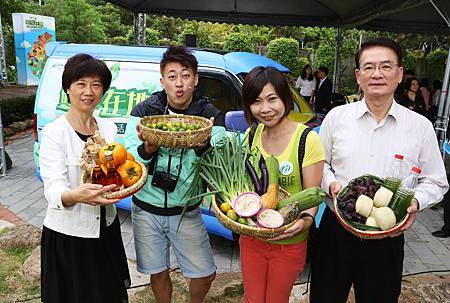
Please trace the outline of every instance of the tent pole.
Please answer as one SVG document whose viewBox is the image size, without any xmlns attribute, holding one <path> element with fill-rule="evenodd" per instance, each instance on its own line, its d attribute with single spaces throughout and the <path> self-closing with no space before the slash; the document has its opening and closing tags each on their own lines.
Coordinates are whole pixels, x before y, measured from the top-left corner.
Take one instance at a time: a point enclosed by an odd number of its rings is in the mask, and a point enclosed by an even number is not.
<svg viewBox="0 0 450 303">
<path fill-rule="evenodd" d="M 448 55 L 446 63 L 446 67 L 444 75 L 443 83 L 439 100 L 439 104 L 438 117 L 439 118 L 443 119 L 448 117 L 449 111 L 450 102 L 448 102 L 448 97 L 446 96 L 450 96 L 450 94 L 448 94 L 449 85 L 450 71 L 450 47 L 449 50 Z"/>
<path fill-rule="evenodd" d="M 145 45 L 146 37 L 146 14 L 144 13 L 134 13 L 134 39 L 135 45 Z"/>
<path fill-rule="evenodd" d="M 340 59 L 339 61 L 340 54 L 340 50 L 342 34 L 342 29 L 341 27 L 337 27 L 336 35 L 335 36 L 336 40 L 335 57 L 334 63 L 333 82 L 333 92 L 338 92 L 339 90 L 339 73 Z"/>
</svg>

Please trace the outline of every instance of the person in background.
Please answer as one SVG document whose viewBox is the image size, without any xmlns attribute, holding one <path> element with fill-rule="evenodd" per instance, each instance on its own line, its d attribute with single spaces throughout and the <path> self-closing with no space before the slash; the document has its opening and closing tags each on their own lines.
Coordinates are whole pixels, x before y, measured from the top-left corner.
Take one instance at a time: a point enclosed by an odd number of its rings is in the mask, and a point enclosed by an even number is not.
<svg viewBox="0 0 450 303">
<path fill-rule="evenodd" d="M 298 89 L 301 95 L 304 99 L 306 101 L 311 104 L 312 104 L 313 99 L 316 86 L 316 82 L 315 78 L 313 74 L 311 65 L 308 64 L 303 67 L 301 74 L 298 78 L 295 84 L 295 88 Z"/>
<path fill-rule="evenodd" d="M 438 106 L 440 99 L 441 92 L 442 86 L 442 81 L 438 80 L 434 80 L 433 83 L 433 89 L 431 95 L 430 113 L 430 117 L 432 122 L 436 121 L 436 117 L 438 113 Z"/>
<path fill-rule="evenodd" d="M 323 214 L 316 238 L 315 254 L 312 263 L 312 273 L 310 303 L 347 303 L 349 291 L 353 284 L 357 303 L 397 303 L 400 294 L 403 270 L 404 248 L 404 231 L 408 230 L 414 222 L 418 209 L 422 210 L 440 201 L 448 188 L 445 169 L 434 130 L 430 121 L 421 115 L 407 109 L 394 101 L 394 92 L 402 77 L 402 54 L 400 46 L 394 40 L 381 38 L 367 41 L 361 45 L 355 56 L 356 68 L 355 73 L 356 79 L 365 95 L 362 101 L 334 108 L 325 118 L 320 128 L 320 136 L 325 152 L 325 167 L 321 188 L 330 195 L 326 199 L 327 207 Z M 404 155 L 408 165 L 420 167 L 419 183 L 414 189 L 415 195 L 408 210 L 409 218 L 399 232 L 382 239 L 365 240 L 355 236 L 343 228 L 334 214 L 332 200 L 349 181 L 364 174 L 371 174 L 381 177 L 386 177 L 392 165 L 392 159 L 395 154 Z"/>
<path fill-rule="evenodd" d="M 398 99 L 398 103 L 426 117 L 426 108 L 424 100 L 419 89 L 419 83 L 418 79 L 414 77 L 409 77 L 405 84 L 407 88 L 407 92 Z"/>
<path fill-rule="evenodd" d="M 248 130 L 254 135 L 249 143 L 251 151 L 259 150 L 264 158 L 274 155 L 280 164 L 279 185 L 292 194 L 297 193 L 303 189 L 314 186 L 320 186 L 323 170 L 323 151 L 318 135 L 302 124 L 293 121 L 288 118 L 292 98 L 288 84 L 281 72 L 272 67 L 256 67 L 246 76 L 242 90 L 245 117 L 249 125 L 258 125 L 255 131 L 253 127 Z M 244 285 L 244 303 L 288 303 L 290 294 L 295 281 L 303 270 L 307 252 L 307 240 L 308 230 L 314 222 L 314 217 L 317 211 L 317 207 L 302 212 L 298 221 L 281 235 L 266 241 L 246 236 L 240 235 L 240 248 L 241 266 Z M 304 149 L 304 157 L 301 166 L 298 158 L 300 148 Z M 304 145 L 300 143 L 304 135 Z"/>
<path fill-rule="evenodd" d="M 431 92 L 430 91 L 429 86 L 429 82 L 428 78 L 422 78 L 420 81 L 419 86 L 421 94 L 423 97 L 426 108 L 426 112 L 428 113 L 430 109 Z"/>
<path fill-rule="evenodd" d="M 443 215 L 444 224 L 440 229 L 433 232 L 432 233 L 433 236 L 440 238 L 446 238 L 450 237 L 450 191 L 448 191 L 444 196 L 444 198 L 442 202 L 444 210 Z M 450 122 L 447 126 L 446 134 L 446 138 L 447 142 L 450 142 Z M 450 174 L 447 173 L 447 180 L 450 184 Z"/>
<path fill-rule="evenodd" d="M 215 277 L 216 268 L 209 238 L 204 226 L 199 207 L 201 198 L 196 201 L 190 201 L 178 231 L 177 229 L 184 208 L 188 202 L 185 194 L 193 180 L 192 170 L 195 162 L 209 147 L 225 135 L 224 118 L 220 111 L 205 97 L 201 96 L 196 90 L 198 82 L 197 60 L 193 53 L 182 46 L 170 46 L 165 52 L 160 63 L 161 76 L 160 81 L 163 91 L 153 93 L 151 97 L 136 105 L 132 111 L 125 134 L 125 144 L 128 150 L 140 161 L 149 165 L 149 176 L 145 185 L 132 198 L 132 219 L 138 271 L 144 274 L 150 275 L 151 288 L 158 302 L 163 303 L 171 302 L 172 294 L 172 282 L 169 274 L 170 264 L 169 246 L 172 246 L 183 275 L 189 279 L 189 287 L 190 303 L 199 303 L 203 301 Z M 141 118 L 148 115 L 181 114 L 199 116 L 213 120 L 212 136 L 193 148 L 168 148 L 159 146 L 157 142 L 144 140 L 140 129 L 135 127 Z"/>
<path fill-rule="evenodd" d="M 48 202 L 48 207 L 43 226 L 41 248 L 41 300 L 45 303 L 128 303 L 127 288 L 131 285 L 126 256 L 121 236 L 119 219 L 114 204 L 118 199 L 106 199 L 101 196 L 104 192 L 113 190 L 117 185 L 104 186 L 97 184 L 80 184 L 80 163 L 83 149 L 88 138 L 98 130 L 107 143 L 113 142 L 117 131 L 115 124 L 92 114 L 111 84 L 111 74 L 105 63 L 86 54 L 77 54 L 66 61 L 62 77 L 62 88 L 68 97 L 70 105 L 68 112 L 44 127 L 39 152 L 40 171 L 44 186 L 44 194 Z"/>
<path fill-rule="evenodd" d="M 318 73 L 319 81 L 315 99 L 315 112 L 322 114 L 327 114 L 331 110 L 332 92 L 332 82 L 328 78 L 328 68 L 323 66 L 318 68 Z"/>
<path fill-rule="evenodd" d="M 406 82 L 410 77 L 414 77 L 415 76 L 415 72 L 413 70 L 409 69 L 408 69 L 404 71 L 403 75 L 402 80 L 398 85 L 395 91 L 395 95 L 394 93 L 395 100 L 399 100 L 401 96 L 402 96 L 407 93 L 408 87 L 406 84 Z"/>
</svg>

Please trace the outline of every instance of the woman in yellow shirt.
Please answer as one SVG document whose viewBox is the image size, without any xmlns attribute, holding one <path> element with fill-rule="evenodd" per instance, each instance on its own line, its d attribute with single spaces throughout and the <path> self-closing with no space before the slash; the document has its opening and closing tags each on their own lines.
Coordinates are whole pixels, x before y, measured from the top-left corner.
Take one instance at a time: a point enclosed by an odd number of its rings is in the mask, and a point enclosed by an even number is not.
<svg viewBox="0 0 450 303">
<path fill-rule="evenodd" d="M 250 148 L 251 150 L 258 149 L 265 158 L 271 155 L 275 156 L 279 163 L 279 185 L 292 194 L 306 188 L 315 186 L 320 187 L 323 171 L 324 153 L 318 135 L 314 132 L 307 133 L 304 149 L 303 167 L 299 167 L 298 153 L 301 135 L 308 127 L 287 118 L 293 101 L 288 84 L 282 73 L 272 67 L 256 67 L 247 76 L 244 82 L 242 90 L 245 117 L 249 125 L 257 125 Z M 293 286 L 296 279 L 303 270 L 306 258 L 307 242 L 307 234 L 309 227 L 313 224 L 317 208 L 313 208 L 303 212 L 298 221 L 281 235 L 266 242 L 259 239 L 244 236 L 240 236 L 240 246 L 241 266 L 244 284 L 244 302 L 251 303 L 287 303 Z"/>
</svg>

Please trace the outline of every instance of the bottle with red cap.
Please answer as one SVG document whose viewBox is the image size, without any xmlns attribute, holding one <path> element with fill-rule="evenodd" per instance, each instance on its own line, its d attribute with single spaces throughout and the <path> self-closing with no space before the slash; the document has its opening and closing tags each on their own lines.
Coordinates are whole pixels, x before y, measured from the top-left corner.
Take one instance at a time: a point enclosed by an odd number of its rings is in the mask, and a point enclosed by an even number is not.
<svg viewBox="0 0 450 303">
<path fill-rule="evenodd" d="M 403 173 L 405 170 L 404 156 L 399 154 L 395 154 L 393 160 L 392 165 L 385 179 L 385 183 L 384 186 L 393 192 L 397 192 L 395 191 L 400 187 L 402 180 L 404 176 Z"/>
<path fill-rule="evenodd" d="M 414 188 L 418 183 L 419 176 L 421 172 L 421 169 L 417 167 L 412 167 L 410 175 L 404 179 L 401 185 L 402 188 L 410 189 L 414 189 Z"/>
</svg>

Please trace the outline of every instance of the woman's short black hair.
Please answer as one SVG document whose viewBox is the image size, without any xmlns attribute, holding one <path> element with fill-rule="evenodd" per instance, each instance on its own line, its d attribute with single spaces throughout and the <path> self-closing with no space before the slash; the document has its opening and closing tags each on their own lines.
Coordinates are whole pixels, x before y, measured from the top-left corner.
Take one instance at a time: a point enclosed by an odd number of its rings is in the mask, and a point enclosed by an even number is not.
<svg viewBox="0 0 450 303">
<path fill-rule="evenodd" d="M 94 76 L 98 76 L 103 86 L 103 94 L 109 89 L 111 82 L 112 76 L 110 71 L 104 62 L 91 56 L 87 54 L 77 54 L 68 59 L 64 67 L 62 78 L 62 87 L 65 93 L 66 93 L 72 83 L 84 77 Z"/>
<path fill-rule="evenodd" d="M 293 103 L 293 98 L 287 80 L 279 70 L 273 67 L 263 67 L 259 66 L 252 69 L 246 77 L 243 84 L 242 92 L 244 112 L 245 118 L 249 125 L 257 122 L 253 116 L 250 109 L 250 105 L 254 103 L 263 89 L 267 84 L 271 84 L 274 88 L 276 93 L 285 106 L 285 112 L 284 116 L 288 116 Z"/>
</svg>

